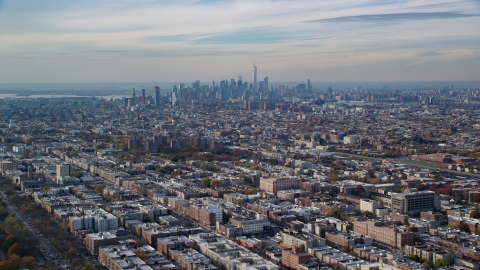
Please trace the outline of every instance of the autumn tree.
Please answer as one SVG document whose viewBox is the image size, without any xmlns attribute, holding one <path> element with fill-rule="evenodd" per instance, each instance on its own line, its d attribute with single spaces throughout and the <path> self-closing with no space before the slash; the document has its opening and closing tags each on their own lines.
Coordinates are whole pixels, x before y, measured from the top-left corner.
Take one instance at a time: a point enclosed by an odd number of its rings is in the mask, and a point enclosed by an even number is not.
<svg viewBox="0 0 480 270">
<path fill-rule="evenodd" d="M 462 223 L 458 225 L 457 228 L 458 230 L 463 231 L 469 233 L 471 232 L 469 225 L 466 223 Z"/>
<path fill-rule="evenodd" d="M 8 256 L 11 257 L 16 256 L 20 256 L 21 254 L 22 248 L 21 244 L 17 243 L 14 243 L 8 250 Z"/>
<path fill-rule="evenodd" d="M 72 247 L 70 247 L 68 251 L 64 252 L 64 257 L 71 261 L 77 257 L 77 252 L 76 248 Z"/>
<path fill-rule="evenodd" d="M 480 193 L 474 193 L 473 196 L 472 201 L 475 202 L 480 202 Z"/>
<path fill-rule="evenodd" d="M 37 263 L 35 258 L 32 256 L 25 256 L 21 258 L 21 266 L 28 269 L 35 269 L 37 267 Z"/>
<path fill-rule="evenodd" d="M 105 190 L 106 185 L 104 184 L 100 184 L 96 185 L 94 190 L 97 194 L 102 195 L 103 193 L 104 188 Z"/>
<path fill-rule="evenodd" d="M 218 187 L 219 183 L 219 180 L 212 180 L 210 184 L 211 189 L 212 188 L 214 188 Z"/>
</svg>

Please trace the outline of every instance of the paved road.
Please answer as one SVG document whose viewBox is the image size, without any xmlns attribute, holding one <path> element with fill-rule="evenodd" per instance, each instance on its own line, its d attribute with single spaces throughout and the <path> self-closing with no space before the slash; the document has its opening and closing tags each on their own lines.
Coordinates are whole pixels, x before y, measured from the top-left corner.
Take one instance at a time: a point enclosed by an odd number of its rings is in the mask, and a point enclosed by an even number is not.
<svg viewBox="0 0 480 270">
<path fill-rule="evenodd" d="M 50 244 L 50 242 L 45 239 L 42 234 L 37 234 L 38 230 L 33 228 L 27 224 L 27 220 L 21 211 L 12 203 L 8 200 L 4 200 L 9 211 L 10 212 L 15 214 L 15 218 L 20 222 L 24 224 L 28 229 L 33 237 L 37 242 L 42 251 L 45 251 L 58 258 L 62 258 L 61 254 Z M 1 190 L 0 192 L 4 198 L 8 198 Z M 66 265 L 67 263 L 63 260 L 58 263 Z"/>
</svg>

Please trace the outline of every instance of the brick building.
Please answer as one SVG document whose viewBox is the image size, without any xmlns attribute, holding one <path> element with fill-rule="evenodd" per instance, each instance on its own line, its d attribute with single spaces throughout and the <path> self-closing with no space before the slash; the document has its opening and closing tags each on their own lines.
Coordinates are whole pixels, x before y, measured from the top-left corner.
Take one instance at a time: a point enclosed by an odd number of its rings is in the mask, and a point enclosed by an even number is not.
<svg viewBox="0 0 480 270">
<path fill-rule="evenodd" d="M 282 250 L 282 265 L 290 269 L 293 269 L 298 270 L 302 269 L 300 265 L 304 263 L 308 262 L 312 260 L 312 255 L 309 254 L 305 252 L 299 252 L 299 249 L 294 248 L 292 249 L 286 249 Z"/>
<path fill-rule="evenodd" d="M 114 235 L 108 232 L 98 232 L 100 233 L 95 233 L 87 234 L 85 240 L 85 245 L 88 251 L 93 255 L 98 255 L 99 249 L 99 247 L 114 245 L 118 243 L 117 237 Z"/>
<path fill-rule="evenodd" d="M 215 226 L 216 222 L 223 222 L 223 209 L 219 206 L 213 205 L 209 206 L 197 205 L 191 205 L 188 211 L 188 216 L 197 221 L 202 225 L 207 227 L 214 226 Z"/>
<path fill-rule="evenodd" d="M 444 215 L 440 213 L 434 213 L 430 211 L 431 212 L 421 212 L 420 215 L 420 219 L 425 220 L 436 221 L 443 222 L 444 218 Z"/>
<path fill-rule="evenodd" d="M 379 221 L 374 220 L 360 221 L 358 220 L 353 222 L 353 230 L 357 233 L 371 237 L 374 240 L 383 244 L 402 249 L 401 248 L 408 244 L 413 244 L 414 240 L 414 233 L 408 232 L 402 227 L 391 226 L 383 223 Z"/>
<path fill-rule="evenodd" d="M 267 193 L 276 195 L 277 191 L 281 190 L 298 189 L 301 187 L 301 183 L 302 183 L 301 179 L 297 178 L 263 178 L 263 176 L 260 180 L 260 190 L 261 190 Z"/>
</svg>

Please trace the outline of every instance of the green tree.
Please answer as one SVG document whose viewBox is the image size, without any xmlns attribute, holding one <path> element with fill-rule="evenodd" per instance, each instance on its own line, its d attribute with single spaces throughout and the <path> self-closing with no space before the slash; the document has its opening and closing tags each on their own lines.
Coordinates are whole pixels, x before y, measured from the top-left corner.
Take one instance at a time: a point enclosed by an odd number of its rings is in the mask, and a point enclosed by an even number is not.
<svg viewBox="0 0 480 270">
<path fill-rule="evenodd" d="M 440 268 L 449 266 L 449 263 L 441 259 L 439 259 L 435 261 L 434 266 L 436 268 Z"/>
<path fill-rule="evenodd" d="M 205 187 L 210 187 L 211 185 L 211 181 L 213 181 L 209 178 L 203 178 L 200 183 L 201 185 Z"/>
<path fill-rule="evenodd" d="M 329 216 L 340 219 L 341 215 L 340 217 L 341 213 L 342 213 L 340 208 L 336 206 L 332 206 L 329 211 Z"/>
<path fill-rule="evenodd" d="M 86 263 L 86 264 L 79 266 L 76 267 L 75 270 L 91 270 L 95 269 L 94 266 L 90 263 Z"/>
</svg>

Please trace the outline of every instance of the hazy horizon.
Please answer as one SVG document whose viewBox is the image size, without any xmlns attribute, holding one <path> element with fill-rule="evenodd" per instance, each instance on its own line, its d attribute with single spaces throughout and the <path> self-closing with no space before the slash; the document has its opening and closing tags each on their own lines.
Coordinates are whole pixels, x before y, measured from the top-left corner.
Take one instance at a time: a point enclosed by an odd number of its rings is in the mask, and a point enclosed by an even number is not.
<svg viewBox="0 0 480 270">
<path fill-rule="evenodd" d="M 191 86 L 193 82 L 179 81 L 181 82 L 96 82 L 74 83 L 0 83 L 0 91 L 6 92 L 11 91 L 72 91 L 76 90 L 80 91 L 84 90 L 113 91 L 131 91 L 132 87 L 138 90 L 144 87 L 147 91 L 153 91 L 153 87 L 159 86 L 162 91 L 171 90 L 172 86 L 183 82 L 187 86 Z M 330 87 L 334 89 L 351 89 L 359 86 L 363 89 L 380 89 L 384 88 L 391 89 L 413 89 L 436 88 L 450 87 L 467 88 L 480 88 L 480 81 L 423 81 L 401 82 L 362 81 L 328 82 L 319 82 L 311 81 L 312 88 L 320 90 Z M 282 85 L 292 87 L 302 83 L 307 83 L 307 80 L 303 81 L 274 82 L 268 82 L 275 87 Z M 200 81 L 201 85 L 211 85 L 213 81 Z M 215 80 L 215 84 L 219 85 L 220 81 Z"/>
</svg>

